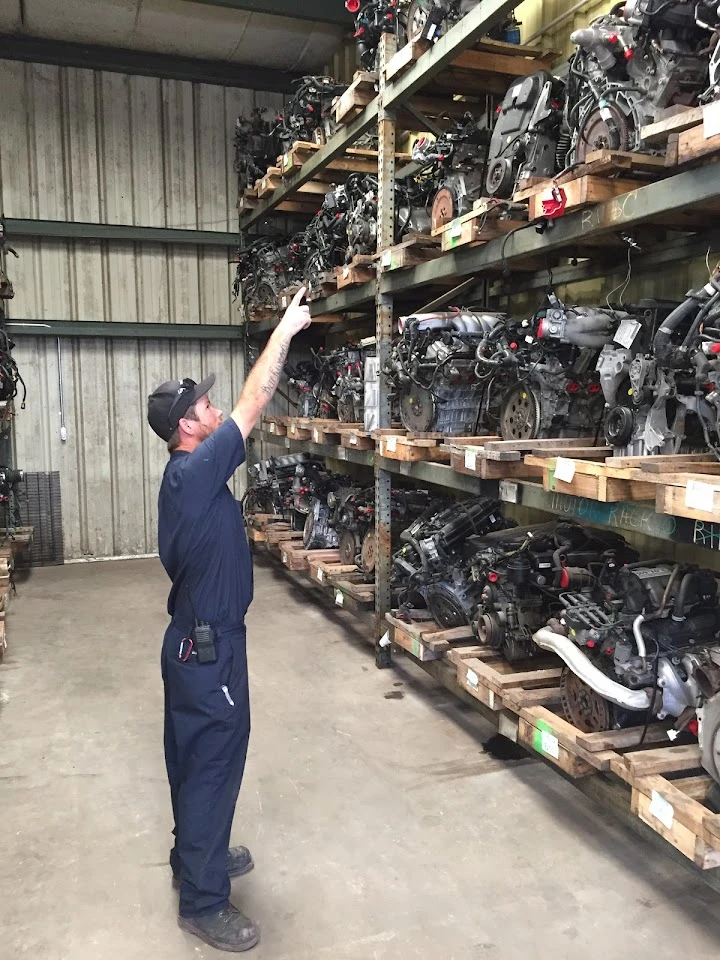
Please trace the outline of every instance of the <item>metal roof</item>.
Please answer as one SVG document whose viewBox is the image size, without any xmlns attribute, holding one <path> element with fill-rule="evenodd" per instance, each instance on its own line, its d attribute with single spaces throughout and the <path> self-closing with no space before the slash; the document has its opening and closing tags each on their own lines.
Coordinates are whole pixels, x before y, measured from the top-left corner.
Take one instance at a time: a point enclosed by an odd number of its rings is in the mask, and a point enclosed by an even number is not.
<svg viewBox="0 0 720 960">
<path fill-rule="evenodd" d="M 62 0 L 4 0 L 0 5 L 0 32 L 57 41 L 99 45 L 249 66 L 260 66 L 280 71 L 309 72 L 320 70 L 340 47 L 344 31 L 341 26 L 302 19 L 294 19 L 187 0 Z"/>
</svg>

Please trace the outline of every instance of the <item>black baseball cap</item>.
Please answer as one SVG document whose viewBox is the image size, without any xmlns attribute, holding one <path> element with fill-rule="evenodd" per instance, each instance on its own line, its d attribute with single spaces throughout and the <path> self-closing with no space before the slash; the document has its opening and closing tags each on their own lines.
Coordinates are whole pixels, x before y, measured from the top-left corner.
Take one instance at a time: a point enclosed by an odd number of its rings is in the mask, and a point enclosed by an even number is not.
<svg viewBox="0 0 720 960">
<path fill-rule="evenodd" d="M 211 389 L 216 379 L 215 374 L 211 374 L 199 383 L 187 377 L 182 381 L 174 380 L 163 382 L 148 398 L 148 422 L 155 433 L 167 442 L 177 428 L 180 419 L 184 417 L 188 409 Z"/>
</svg>

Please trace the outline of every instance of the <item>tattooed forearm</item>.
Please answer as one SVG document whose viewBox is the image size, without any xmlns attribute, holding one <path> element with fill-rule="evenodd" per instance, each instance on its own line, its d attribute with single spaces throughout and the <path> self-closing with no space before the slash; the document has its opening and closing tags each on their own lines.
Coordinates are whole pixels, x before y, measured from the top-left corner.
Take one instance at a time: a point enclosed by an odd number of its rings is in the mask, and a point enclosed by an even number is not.
<svg viewBox="0 0 720 960">
<path fill-rule="evenodd" d="M 289 349 L 292 336 L 286 335 L 280 342 L 276 351 L 270 343 L 267 350 L 272 352 L 269 358 L 269 368 L 266 373 L 264 382 L 260 383 L 260 390 L 268 400 L 272 397 L 279 383 L 283 368 Z"/>
</svg>

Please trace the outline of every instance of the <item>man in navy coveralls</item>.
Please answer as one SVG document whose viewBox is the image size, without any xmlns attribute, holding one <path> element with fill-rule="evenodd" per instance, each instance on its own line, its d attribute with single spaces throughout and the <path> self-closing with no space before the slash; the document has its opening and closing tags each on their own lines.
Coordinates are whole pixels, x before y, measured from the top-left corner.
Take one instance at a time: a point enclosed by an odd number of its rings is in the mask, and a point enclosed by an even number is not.
<svg viewBox="0 0 720 960">
<path fill-rule="evenodd" d="M 172 619 L 165 634 L 161 657 L 165 696 L 165 752 L 174 821 L 175 844 L 169 857 L 174 879 L 180 885 L 179 925 L 216 948 L 236 953 L 252 948 L 259 940 L 258 928 L 229 902 L 230 879 L 248 872 L 255 865 L 246 847 L 229 847 L 232 819 L 242 779 L 250 730 L 250 718 L 244 617 L 253 595 L 252 564 L 239 503 L 233 497 L 226 483 L 245 459 L 245 440 L 275 392 L 293 335 L 310 324 L 309 307 L 301 305 L 304 289 L 297 294 L 250 373 L 230 419 L 223 422 L 221 411 L 212 406 L 207 393 L 215 382 L 214 374 L 197 384 L 190 380 L 165 382 L 148 398 L 148 420 L 154 432 L 166 441 L 171 455 L 165 470 L 159 496 L 158 538 L 160 558 L 172 582 L 167 608 Z"/>
</svg>

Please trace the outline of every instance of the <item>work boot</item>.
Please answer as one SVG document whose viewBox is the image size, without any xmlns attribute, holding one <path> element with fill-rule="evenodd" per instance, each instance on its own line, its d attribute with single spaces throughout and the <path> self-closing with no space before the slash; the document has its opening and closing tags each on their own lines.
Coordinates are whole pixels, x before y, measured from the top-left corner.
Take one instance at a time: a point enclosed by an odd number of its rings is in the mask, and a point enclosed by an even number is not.
<svg viewBox="0 0 720 960">
<path fill-rule="evenodd" d="M 177 917 L 180 928 L 196 936 L 216 949 L 229 952 L 243 952 L 249 950 L 259 942 L 260 936 L 259 931 L 252 921 L 229 903 L 226 908 L 218 912 L 196 917 Z"/>
<path fill-rule="evenodd" d="M 247 874 L 254 868 L 254 862 L 250 851 L 244 846 L 231 847 L 228 852 L 227 861 L 227 872 L 230 879 Z M 178 874 L 173 873 L 173 887 L 180 887 L 180 878 Z"/>
</svg>

